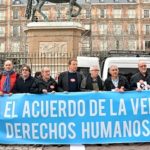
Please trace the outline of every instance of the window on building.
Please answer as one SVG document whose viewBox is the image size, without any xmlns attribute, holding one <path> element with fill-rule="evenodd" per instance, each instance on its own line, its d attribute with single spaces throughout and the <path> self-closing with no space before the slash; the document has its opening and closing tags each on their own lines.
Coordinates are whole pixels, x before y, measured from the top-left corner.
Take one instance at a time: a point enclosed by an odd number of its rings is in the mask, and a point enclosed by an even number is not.
<svg viewBox="0 0 150 150">
<path fill-rule="evenodd" d="M 119 44 L 120 46 L 119 42 L 120 43 L 118 39 L 116 42 L 116 48 L 117 50 L 121 48 L 120 47 Z"/>
<path fill-rule="evenodd" d="M 6 0 L 0 0 L 0 4 L 4 4 L 4 1 Z"/>
<path fill-rule="evenodd" d="M 86 12 L 86 18 L 90 18 L 91 14 L 91 10 L 89 9 L 87 9 Z"/>
<path fill-rule="evenodd" d="M 144 18 L 149 18 L 150 16 L 150 11 L 148 10 L 144 10 Z"/>
<path fill-rule="evenodd" d="M 128 12 L 128 17 L 131 18 L 136 18 L 136 13 L 135 9 L 129 9 Z"/>
<path fill-rule="evenodd" d="M 12 36 L 17 37 L 15 36 L 20 36 L 20 26 L 13 26 L 12 31 Z"/>
<path fill-rule="evenodd" d="M 145 34 L 150 34 L 150 25 L 145 25 Z"/>
<path fill-rule="evenodd" d="M 0 52 L 5 52 L 5 42 L 0 42 Z"/>
<path fill-rule="evenodd" d="M 132 35 L 133 34 L 135 34 L 135 29 L 136 31 L 135 24 L 129 24 L 128 29 L 128 33 Z"/>
<path fill-rule="evenodd" d="M 150 41 L 145 41 L 145 50 L 150 50 Z"/>
<path fill-rule="evenodd" d="M 119 3 L 119 0 L 114 0 L 115 3 Z"/>
<path fill-rule="evenodd" d="M 128 43 L 128 49 L 131 50 L 136 50 L 136 41 L 134 40 L 129 40 Z"/>
<path fill-rule="evenodd" d="M 113 10 L 114 18 L 121 18 L 121 9 L 115 9 Z"/>
<path fill-rule="evenodd" d="M 5 11 L 0 11 L 0 20 L 5 20 Z"/>
<path fill-rule="evenodd" d="M 121 39 L 120 41 L 119 37 L 117 40 L 113 40 L 111 45 L 111 49 L 120 50 L 121 50 L 123 46 L 122 47 L 123 43 Z"/>
<path fill-rule="evenodd" d="M 5 27 L 0 27 L 0 37 L 4 37 L 5 35 Z"/>
<path fill-rule="evenodd" d="M 16 8 L 14 11 L 13 9 L 13 19 L 19 19 L 19 12 Z"/>
<path fill-rule="evenodd" d="M 20 43 L 18 42 L 13 42 L 12 45 L 12 50 L 10 51 L 15 52 L 19 52 L 20 48 Z"/>
<path fill-rule="evenodd" d="M 100 9 L 99 12 L 100 10 L 99 17 L 102 18 L 106 18 L 106 9 Z"/>
<path fill-rule="evenodd" d="M 122 25 L 118 24 L 114 24 L 116 25 L 113 25 L 113 33 L 116 35 L 120 35 L 122 32 Z"/>
<path fill-rule="evenodd" d="M 106 51 L 108 49 L 107 46 L 107 41 L 105 40 L 101 40 L 100 45 L 100 50 L 101 50 L 104 51 L 102 50 Z"/>
<path fill-rule="evenodd" d="M 107 25 L 105 24 L 100 24 L 99 26 L 100 34 L 107 34 Z"/>
</svg>

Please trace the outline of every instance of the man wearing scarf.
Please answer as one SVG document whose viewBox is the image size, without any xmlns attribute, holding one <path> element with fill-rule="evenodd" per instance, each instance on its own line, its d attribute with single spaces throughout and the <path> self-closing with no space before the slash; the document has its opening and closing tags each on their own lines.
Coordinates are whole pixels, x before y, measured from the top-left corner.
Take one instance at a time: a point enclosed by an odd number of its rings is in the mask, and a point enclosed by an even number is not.
<svg viewBox="0 0 150 150">
<path fill-rule="evenodd" d="M 2 96 L 3 94 L 7 94 L 11 95 L 12 93 L 12 91 L 14 87 L 16 81 L 17 75 L 14 71 L 13 69 L 13 65 L 12 61 L 8 60 L 7 59 L 4 63 L 4 71 L 3 69 L 0 81 L 0 95 Z"/>
</svg>

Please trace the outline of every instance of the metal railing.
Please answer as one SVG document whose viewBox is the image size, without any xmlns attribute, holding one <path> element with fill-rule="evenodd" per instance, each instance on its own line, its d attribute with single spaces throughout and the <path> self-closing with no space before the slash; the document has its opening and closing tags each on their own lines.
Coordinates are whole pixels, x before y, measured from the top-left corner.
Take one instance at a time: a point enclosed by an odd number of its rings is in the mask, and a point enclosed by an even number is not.
<svg viewBox="0 0 150 150">
<path fill-rule="evenodd" d="M 66 53 L 64 52 L 57 52 L 39 53 L 25 53 L 21 52 L 11 53 L 0 53 L 0 70 L 4 69 L 3 68 L 3 65 L 5 60 L 10 60 L 12 61 L 14 65 L 14 68 L 18 73 L 23 64 L 26 64 L 30 66 L 32 71 L 32 75 L 34 75 L 36 71 L 41 71 L 42 68 L 45 67 L 45 66 L 50 68 L 52 77 L 54 77 L 61 72 L 66 71 L 68 68 L 68 62 L 71 58 L 75 58 L 78 56 L 84 56 L 99 57 L 100 63 L 100 64 L 104 61 L 106 57 L 118 56 L 133 56 L 137 57 L 142 56 L 150 56 L 150 51 L 143 51 L 119 50 L 112 50 L 108 51 L 95 51 L 91 52 L 85 51 L 81 53 L 81 52 Z"/>
<path fill-rule="evenodd" d="M 63 71 L 67 70 L 69 58 L 70 60 L 76 54 L 68 53 L 59 53 L 53 52 L 55 53 L 0 53 L 0 67 L 1 71 L 3 69 L 3 65 L 5 60 L 10 60 L 12 61 L 14 65 L 14 68 L 18 73 L 23 64 L 26 64 L 30 66 L 32 71 L 33 76 L 37 71 L 41 71 L 42 67 L 46 66 L 50 68 L 51 72 L 51 74 L 53 77 L 57 74 Z"/>
</svg>

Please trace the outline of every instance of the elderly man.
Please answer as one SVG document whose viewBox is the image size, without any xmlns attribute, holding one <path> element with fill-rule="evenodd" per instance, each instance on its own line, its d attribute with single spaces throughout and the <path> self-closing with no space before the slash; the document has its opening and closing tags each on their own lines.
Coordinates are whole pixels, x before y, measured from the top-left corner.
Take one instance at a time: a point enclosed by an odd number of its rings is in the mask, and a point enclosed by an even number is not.
<svg viewBox="0 0 150 150">
<path fill-rule="evenodd" d="M 14 87 L 17 77 L 17 75 L 13 69 L 13 65 L 12 61 L 8 60 L 7 59 L 4 63 L 4 70 L 2 72 L 0 82 L 0 94 L 1 96 L 6 93 L 7 94 L 11 95 L 12 93 L 12 91 Z"/>
<path fill-rule="evenodd" d="M 69 65 L 68 67 L 68 71 L 67 71 L 60 73 L 59 78 L 58 76 L 58 81 L 59 91 L 61 92 L 66 91 L 71 92 L 75 92 L 80 91 L 80 88 L 82 79 L 82 75 L 78 72 L 77 71 L 77 60 L 75 59 L 70 59 L 68 65 Z"/>
<path fill-rule="evenodd" d="M 127 80 L 124 76 L 119 75 L 119 70 L 117 66 L 116 65 L 112 65 L 111 67 L 110 65 L 109 72 L 110 76 L 105 80 L 104 85 L 104 90 L 109 91 L 115 91 L 122 92 L 126 90 L 129 90 L 130 86 L 129 88 L 129 84 Z"/>
<path fill-rule="evenodd" d="M 41 71 L 41 78 L 37 79 L 36 78 L 32 85 L 30 92 L 33 93 L 38 94 L 45 93 L 45 94 L 49 92 L 52 92 L 57 91 L 57 84 L 55 80 L 50 76 L 50 69 L 48 67 L 44 67 Z"/>
<path fill-rule="evenodd" d="M 150 82 L 150 74 L 148 74 L 147 69 L 147 64 L 143 61 L 139 61 L 138 64 L 138 68 L 139 72 L 135 74 L 131 77 L 130 84 L 132 90 L 138 90 L 136 91 L 147 90 L 149 88 Z"/>
<path fill-rule="evenodd" d="M 94 66 L 90 67 L 90 73 L 87 77 L 82 80 L 81 86 L 81 90 L 86 91 L 94 91 L 92 90 L 96 91 L 100 91 L 103 90 L 103 86 L 102 81 L 99 75 L 99 70 L 98 66 Z"/>
</svg>

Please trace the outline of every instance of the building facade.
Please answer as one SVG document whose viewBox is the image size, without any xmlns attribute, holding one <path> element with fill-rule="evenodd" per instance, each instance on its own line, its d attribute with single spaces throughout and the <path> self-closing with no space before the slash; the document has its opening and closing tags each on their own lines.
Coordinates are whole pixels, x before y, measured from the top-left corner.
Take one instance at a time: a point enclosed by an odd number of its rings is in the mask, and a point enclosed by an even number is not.
<svg viewBox="0 0 150 150">
<path fill-rule="evenodd" d="M 71 19 L 81 23 L 85 25 L 86 30 L 84 34 L 83 32 L 82 39 L 80 45 L 80 51 L 87 52 L 92 51 L 97 52 L 101 51 L 118 50 L 137 50 L 150 51 L 150 0 L 93 0 L 89 1 L 82 1 L 78 2 L 83 6 L 81 13 L 78 17 Z M 28 43 L 27 45 L 26 35 L 24 32 L 25 27 L 29 21 L 25 18 L 26 4 L 26 0 L 0 0 L 0 52 L 22 52 L 27 51 Z M 44 6 L 43 11 L 48 17 L 50 21 L 66 21 L 70 20 L 68 13 L 68 4 L 54 4 L 45 2 L 47 3 Z M 39 22 L 44 19 L 37 13 L 36 15 Z"/>
</svg>

